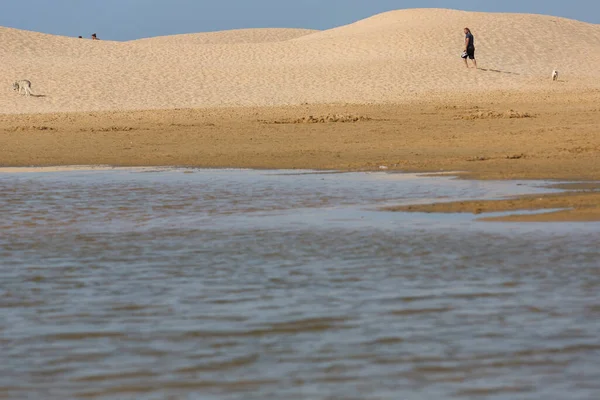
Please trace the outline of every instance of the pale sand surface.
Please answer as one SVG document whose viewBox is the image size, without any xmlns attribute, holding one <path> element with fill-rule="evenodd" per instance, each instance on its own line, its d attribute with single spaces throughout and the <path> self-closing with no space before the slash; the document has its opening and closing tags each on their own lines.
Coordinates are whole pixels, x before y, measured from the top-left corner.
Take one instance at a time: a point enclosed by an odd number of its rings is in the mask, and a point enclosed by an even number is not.
<svg viewBox="0 0 600 400">
<path fill-rule="evenodd" d="M 422 99 L 441 100 L 452 94 L 496 89 L 545 90 L 552 92 L 564 89 L 600 88 L 600 26 L 552 16 L 466 12 L 442 9 L 413 9 L 388 12 L 345 26 L 325 31 L 290 29 L 256 29 L 169 36 L 125 42 L 96 41 L 49 35 L 0 27 L 0 111 L 10 113 L 186 108 L 225 106 L 259 106 L 325 103 L 396 103 Z M 481 70 L 467 70 L 459 56 L 462 50 L 465 26 L 469 26 L 475 35 L 477 54 Z M 45 97 L 19 98 L 10 88 L 16 79 L 30 79 L 36 94 Z M 551 82 L 549 78 L 554 67 L 560 71 L 560 82 Z"/>
<path fill-rule="evenodd" d="M 390 170 L 432 172 L 466 171 L 471 179 L 533 179 L 600 180 L 600 25 L 541 15 L 475 13 L 440 9 L 420 9 L 389 12 L 353 24 L 326 31 L 291 29 L 253 29 L 159 37 L 126 42 L 90 41 L 0 27 L 0 55 L 4 63 L 0 69 L 0 167 L 73 165 L 239 167 L 361 170 L 385 167 Z M 466 25 L 474 31 L 480 70 L 466 69 L 460 57 Z M 35 97 L 23 98 L 12 91 L 12 81 L 26 78 L 32 80 Z M 559 83 L 549 80 L 553 68 L 560 70 Z M 600 212 L 586 209 L 586 219 L 597 219 Z M 586 202 L 598 204 L 591 195 Z"/>
</svg>

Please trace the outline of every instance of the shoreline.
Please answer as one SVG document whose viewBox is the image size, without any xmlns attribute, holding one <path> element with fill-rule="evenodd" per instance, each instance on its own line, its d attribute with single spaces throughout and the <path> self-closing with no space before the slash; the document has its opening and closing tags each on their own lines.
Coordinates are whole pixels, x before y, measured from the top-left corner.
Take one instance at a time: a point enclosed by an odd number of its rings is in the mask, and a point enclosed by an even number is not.
<svg viewBox="0 0 600 400">
<path fill-rule="evenodd" d="M 538 180 L 568 182 L 600 182 L 600 132 L 600 91 L 590 90 L 585 92 L 567 91 L 558 96 L 552 91 L 543 96 L 537 91 L 529 96 L 520 92 L 491 92 L 486 95 L 462 95 L 426 102 L 360 105 L 352 104 L 185 109 L 37 114 L 0 114 L 0 167 L 99 165 L 114 167 L 173 167 L 334 170 L 339 171 L 390 171 L 427 174 L 446 173 L 461 179 L 498 180 Z M 588 220 L 600 220 L 600 210 L 591 206 L 600 201 L 591 195 L 588 206 L 579 203 L 574 206 L 586 210 Z M 471 206 L 465 206 L 462 212 L 469 212 Z"/>
<path fill-rule="evenodd" d="M 600 222 L 600 181 L 588 182 L 563 182 L 553 185 L 549 179 L 543 188 L 564 190 L 557 193 L 510 195 L 503 199 L 449 201 L 381 207 L 380 211 L 415 213 L 470 213 L 474 215 L 513 211 L 518 213 L 497 217 L 487 217 L 483 216 L 476 221 L 497 222 Z M 150 166 L 124 167 L 105 165 L 65 165 L 61 166 L 16 167 L 0 167 L 0 174 L 55 173 L 79 171 L 85 172 L 118 170 L 123 171 L 166 171 L 194 169 L 207 170 L 240 170 L 257 171 L 262 169 L 236 168 L 216 168 L 165 166 Z M 426 177 L 450 176 L 459 179 L 465 179 L 460 173 L 454 172 L 428 173 L 422 172 L 417 174 Z M 361 171 L 319 170 L 307 169 L 305 173 L 318 174 L 326 173 L 339 174 L 357 172 Z M 396 173 L 409 175 L 413 173 L 394 171 Z M 362 171 L 363 172 L 373 172 L 388 173 L 380 171 Z M 526 211 L 535 213 L 522 213 Z"/>
</svg>

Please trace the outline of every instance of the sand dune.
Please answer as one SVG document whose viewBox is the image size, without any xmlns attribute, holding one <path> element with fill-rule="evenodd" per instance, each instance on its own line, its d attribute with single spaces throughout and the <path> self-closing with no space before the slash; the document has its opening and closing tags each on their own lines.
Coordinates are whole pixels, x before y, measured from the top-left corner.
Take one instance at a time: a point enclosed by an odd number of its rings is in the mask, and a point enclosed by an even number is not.
<svg viewBox="0 0 600 400">
<path fill-rule="evenodd" d="M 128 43 L 150 43 L 154 45 L 159 43 L 167 45 L 180 44 L 200 45 L 201 44 L 228 44 L 251 43 L 264 43 L 285 41 L 318 32 L 314 30 L 301 29 L 263 28 L 265 29 L 243 29 L 213 32 L 190 34 L 185 34 L 139 39 Z"/>
<path fill-rule="evenodd" d="M 552 16 L 468 12 L 440 9 L 412 9 L 385 13 L 345 26 L 325 31 L 289 29 L 254 29 L 158 37 L 127 42 L 95 41 L 49 35 L 0 27 L 0 112 L 11 113 L 145 109 L 224 106 L 261 106 L 312 103 L 373 103 L 400 102 L 446 96 L 458 93 L 503 89 L 529 91 L 542 89 L 548 92 L 577 88 L 600 89 L 600 26 Z M 475 35 L 480 71 L 467 70 L 459 57 L 462 48 L 463 26 L 469 26 Z M 25 98 L 17 96 L 10 87 L 15 79 L 31 79 L 34 92 L 42 97 Z M 552 83 L 549 78 L 553 68 L 561 70 L 561 82 Z"/>
</svg>

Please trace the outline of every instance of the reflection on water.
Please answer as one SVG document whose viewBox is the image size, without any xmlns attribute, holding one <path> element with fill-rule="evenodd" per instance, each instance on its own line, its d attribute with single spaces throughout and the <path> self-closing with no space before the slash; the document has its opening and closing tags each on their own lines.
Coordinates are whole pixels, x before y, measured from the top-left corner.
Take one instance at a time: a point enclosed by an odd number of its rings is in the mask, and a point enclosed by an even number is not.
<svg viewBox="0 0 600 400">
<path fill-rule="evenodd" d="M 78 398 L 115 399 L 597 399 L 600 392 L 600 287 L 598 224 L 523 224 L 474 222 L 472 215 L 402 214 L 376 211 L 380 205 L 430 201 L 437 198 L 488 198 L 543 190 L 534 185 L 511 182 L 478 182 L 382 173 L 322 174 L 229 170 L 83 170 L 67 172 L 3 173 L 0 182 L 0 398 L 65 399 Z"/>
</svg>

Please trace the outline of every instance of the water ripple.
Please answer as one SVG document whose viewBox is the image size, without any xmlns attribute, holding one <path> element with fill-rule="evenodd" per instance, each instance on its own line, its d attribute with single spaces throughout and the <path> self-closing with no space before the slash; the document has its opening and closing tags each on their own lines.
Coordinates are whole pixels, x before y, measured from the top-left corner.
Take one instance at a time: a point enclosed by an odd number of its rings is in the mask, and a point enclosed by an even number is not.
<svg viewBox="0 0 600 400">
<path fill-rule="evenodd" d="M 0 398 L 89 399 L 409 399 L 436 398 L 479 399 L 596 399 L 600 389 L 600 273 L 597 224 L 496 224 L 475 222 L 469 215 L 426 215 L 378 212 L 381 204 L 430 201 L 436 198 L 493 198 L 511 193 L 544 191 L 533 182 L 481 182 L 391 174 L 319 174 L 272 171 L 174 170 L 138 172 L 123 170 L 0 175 L 0 375 Z"/>
</svg>

